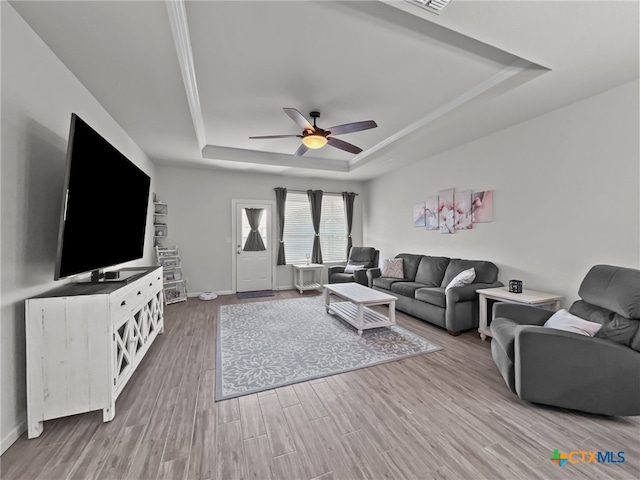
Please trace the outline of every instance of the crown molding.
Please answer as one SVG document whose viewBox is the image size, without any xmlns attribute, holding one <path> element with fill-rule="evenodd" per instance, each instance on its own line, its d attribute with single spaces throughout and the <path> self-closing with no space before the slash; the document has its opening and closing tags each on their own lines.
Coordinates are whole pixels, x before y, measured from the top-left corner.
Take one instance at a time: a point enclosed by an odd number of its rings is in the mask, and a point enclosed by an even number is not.
<svg viewBox="0 0 640 480">
<path fill-rule="evenodd" d="M 166 0 L 167 11 L 181 71 L 196 137 L 200 150 L 206 145 L 206 140 L 204 124 L 199 97 L 193 59 L 189 30 L 187 21 L 185 4 L 184 0 Z"/>
<path fill-rule="evenodd" d="M 431 111 L 421 118 L 402 129 L 370 148 L 362 152 L 349 161 L 350 170 L 357 168 L 370 161 L 377 152 L 410 134 L 437 120 L 502 83 L 523 72 L 534 65 L 529 61 L 522 59 L 517 59 L 513 63 L 494 75 L 438 108 Z"/>
<path fill-rule="evenodd" d="M 239 149 L 212 145 L 205 145 L 202 149 L 202 157 L 215 160 L 234 161 L 232 162 L 261 164 L 265 165 L 291 167 L 342 172 L 350 172 L 349 161 L 318 158 L 317 157 L 299 156 L 243 149 Z"/>
</svg>

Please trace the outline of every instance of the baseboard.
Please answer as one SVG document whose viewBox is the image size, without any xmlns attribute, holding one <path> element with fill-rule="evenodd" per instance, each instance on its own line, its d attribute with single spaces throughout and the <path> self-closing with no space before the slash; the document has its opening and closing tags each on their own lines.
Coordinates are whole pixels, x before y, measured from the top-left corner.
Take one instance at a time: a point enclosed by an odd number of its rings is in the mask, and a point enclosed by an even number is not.
<svg viewBox="0 0 640 480">
<path fill-rule="evenodd" d="M 6 435 L 2 439 L 0 442 L 0 455 L 4 453 L 27 429 L 27 425 L 26 420 L 19 424 Z"/>
<path fill-rule="evenodd" d="M 218 291 L 214 292 L 220 295 L 229 295 L 234 294 L 237 292 L 229 290 L 224 290 L 226 291 Z M 191 292 L 186 295 L 190 298 L 195 297 L 200 297 L 198 296 L 205 292 Z"/>
<path fill-rule="evenodd" d="M 295 288 L 295 286 L 293 285 L 288 285 L 286 286 L 279 286 L 273 289 L 277 291 L 286 290 L 294 290 Z"/>
</svg>

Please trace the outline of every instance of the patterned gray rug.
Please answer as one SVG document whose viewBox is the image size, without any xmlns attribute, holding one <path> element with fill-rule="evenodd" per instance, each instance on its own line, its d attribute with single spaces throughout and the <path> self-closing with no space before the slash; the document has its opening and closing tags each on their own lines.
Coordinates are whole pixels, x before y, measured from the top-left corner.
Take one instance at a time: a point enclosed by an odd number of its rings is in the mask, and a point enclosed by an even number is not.
<svg viewBox="0 0 640 480">
<path fill-rule="evenodd" d="M 441 348 L 399 326 L 387 327 L 365 330 L 361 337 L 355 329 L 337 317 L 326 313 L 322 297 L 304 298 L 221 306 L 218 317 L 216 356 L 216 401 L 237 397 L 287 385 L 327 376 L 412 356 L 437 351 Z"/>
</svg>

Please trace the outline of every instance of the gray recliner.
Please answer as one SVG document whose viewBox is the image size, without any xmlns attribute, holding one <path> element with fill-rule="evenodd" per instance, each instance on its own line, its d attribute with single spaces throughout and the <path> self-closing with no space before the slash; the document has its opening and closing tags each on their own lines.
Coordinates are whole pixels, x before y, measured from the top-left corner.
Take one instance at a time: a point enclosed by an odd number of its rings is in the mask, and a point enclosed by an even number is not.
<svg viewBox="0 0 640 480">
<path fill-rule="evenodd" d="M 378 267 L 379 255 L 379 251 L 372 247 L 352 247 L 350 251 L 347 266 L 334 266 L 328 268 L 328 283 L 341 283 L 356 282 L 368 287 L 367 269 Z M 363 267 L 350 273 L 344 271 L 350 265 L 352 266 Z"/>
<path fill-rule="evenodd" d="M 526 401 L 605 415 L 640 415 L 640 270 L 606 265 L 596 265 L 588 272 L 579 289 L 580 300 L 573 303 L 568 312 L 586 320 L 602 324 L 600 331 L 592 337 L 541 326 L 554 312 L 530 306 L 501 303 L 494 304 L 494 319 L 490 326 L 493 336 L 491 348 L 493 358 L 506 383 L 513 392 Z"/>
</svg>

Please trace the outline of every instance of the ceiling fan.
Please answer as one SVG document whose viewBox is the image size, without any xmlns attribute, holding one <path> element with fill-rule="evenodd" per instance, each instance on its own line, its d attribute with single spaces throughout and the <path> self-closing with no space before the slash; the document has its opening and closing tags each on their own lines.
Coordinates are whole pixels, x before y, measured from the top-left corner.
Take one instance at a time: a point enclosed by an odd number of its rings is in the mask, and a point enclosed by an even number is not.
<svg viewBox="0 0 640 480">
<path fill-rule="evenodd" d="M 310 149 L 317 149 L 322 147 L 327 144 L 339 149 L 356 154 L 362 152 L 362 149 L 352 144 L 336 138 L 334 136 L 348 133 L 352 133 L 377 127 L 376 122 L 372 120 L 350 123 L 339 125 L 325 129 L 318 128 L 316 124 L 316 119 L 320 117 L 320 112 L 316 111 L 309 112 L 313 120 L 313 125 L 297 110 L 293 108 L 283 108 L 284 112 L 298 125 L 303 128 L 302 134 L 259 136 L 253 136 L 248 138 L 253 139 L 267 139 L 296 137 L 302 139 L 302 143 L 295 153 L 294 156 L 302 156 Z"/>
</svg>

